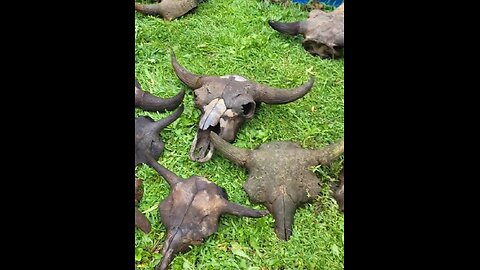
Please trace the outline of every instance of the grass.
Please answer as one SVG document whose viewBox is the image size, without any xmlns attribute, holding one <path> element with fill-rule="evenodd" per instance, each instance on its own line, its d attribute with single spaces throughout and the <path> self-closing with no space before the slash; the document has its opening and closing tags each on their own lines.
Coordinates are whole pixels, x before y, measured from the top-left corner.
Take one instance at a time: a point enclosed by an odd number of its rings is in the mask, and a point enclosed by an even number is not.
<svg viewBox="0 0 480 270">
<path fill-rule="evenodd" d="M 302 36 L 289 37 L 275 31 L 266 23 L 270 19 L 289 22 L 304 19 L 308 13 L 299 5 L 280 5 L 258 0 L 209 0 L 200 4 L 196 10 L 179 19 L 168 22 L 158 18 L 136 14 L 135 31 L 136 45 L 135 49 L 136 77 L 146 91 L 161 97 L 171 97 L 184 88 L 187 92 L 184 100 L 185 110 L 181 117 L 161 132 L 165 145 L 165 151 L 158 161 L 180 176 L 186 178 L 194 174 L 204 176 L 227 190 L 231 201 L 258 209 L 265 209 L 264 205 L 252 204 L 242 186 L 248 172 L 216 154 L 209 162 L 202 164 L 193 162 L 187 157 L 200 114 L 194 105 L 192 92 L 178 80 L 171 66 L 170 51 L 174 51 L 180 64 L 192 72 L 199 74 L 217 75 L 238 74 L 254 81 L 276 87 L 286 88 L 298 86 L 304 83 L 313 75 L 316 79 L 313 89 L 304 97 L 295 102 L 284 105 L 263 105 L 258 107 L 254 118 L 243 125 L 238 134 L 235 146 L 254 148 L 263 143 L 277 140 L 294 141 L 306 148 L 319 148 L 342 137 L 344 130 L 344 107 L 343 60 L 325 60 L 309 55 L 301 45 Z M 322 192 L 315 201 L 297 210 L 291 239 L 286 242 L 278 240 L 274 232 L 274 219 L 270 216 L 258 219 L 223 216 L 220 220 L 218 231 L 206 240 L 204 244 L 176 257 L 171 265 L 171 269 L 243 269 L 254 270 L 293 269 L 343 269 L 344 259 L 344 218 L 330 194 L 329 187 L 341 169 L 341 161 L 337 161 L 332 166 L 312 168 L 321 180 Z M 143 165 L 136 168 L 136 176 L 144 181 L 145 194 L 139 206 L 152 223 L 152 232 L 144 235 L 140 230 L 135 231 L 135 249 L 136 269 L 152 269 L 161 259 L 160 251 L 165 235 L 165 229 L 159 218 L 158 205 L 169 194 L 168 184 L 154 170 Z M 170 113 L 145 112 L 136 108 L 135 116 L 148 115 L 157 121 Z"/>
</svg>

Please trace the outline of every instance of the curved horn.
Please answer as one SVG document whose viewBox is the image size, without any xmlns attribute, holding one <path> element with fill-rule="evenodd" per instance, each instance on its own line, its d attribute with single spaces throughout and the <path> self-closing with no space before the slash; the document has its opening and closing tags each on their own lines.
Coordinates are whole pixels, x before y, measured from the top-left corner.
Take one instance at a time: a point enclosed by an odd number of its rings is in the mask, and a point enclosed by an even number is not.
<svg viewBox="0 0 480 270">
<path fill-rule="evenodd" d="M 169 183 L 170 187 L 171 187 L 182 180 L 182 179 L 172 172 L 157 162 L 154 158 L 149 155 L 147 155 L 147 164 L 154 169 Z"/>
<path fill-rule="evenodd" d="M 141 90 L 143 92 L 139 95 L 135 94 L 135 105 L 146 111 L 153 111 L 164 112 L 167 110 L 172 110 L 178 107 L 183 100 L 185 94 L 185 90 L 181 90 L 176 96 L 169 98 L 160 98 L 149 93 Z"/>
<path fill-rule="evenodd" d="M 242 149 L 234 146 L 224 140 L 211 130 L 210 134 L 211 142 L 216 150 L 220 152 L 220 154 L 229 160 L 240 166 L 245 167 L 250 155 L 251 150 Z"/>
<path fill-rule="evenodd" d="M 158 15 L 163 16 L 164 12 L 163 4 L 162 6 L 160 3 L 150 4 L 142 4 L 135 2 L 135 10 L 145 15 Z"/>
<path fill-rule="evenodd" d="M 158 132 L 173 122 L 183 113 L 184 109 L 184 105 L 183 104 L 179 106 L 176 111 L 167 117 L 158 121 L 157 121 L 153 124 L 153 128 L 152 128 L 154 132 Z"/>
<path fill-rule="evenodd" d="M 323 148 L 318 150 L 308 150 L 309 154 L 315 159 L 318 164 L 327 165 L 328 165 L 339 157 L 344 154 L 344 138 L 343 138 L 338 141 Z"/>
<path fill-rule="evenodd" d="M 254 91 L 253 91 L 252 95 L 255 101 L 264 102 L 270 104 L 283 104 L 291 102 L 296 100 L 302 97 L 311 90 L 314 83 L 314 77 L 311 77 L 309 81 L 305 84 L 299 87 L 290 90 L 284 89 L 274 88 L 263 85 L 257 84 Z"/>
<path fill-rule="evenodd" d="M 270 20 L 269 19 L 268 23 L 271 27 L 277 31 L 285 34 L 292 35 L 304 34 L 305 30 L 305 22 L 303 21 L 296 22 L 290 23 L 283 23 Z"/>
<path fill-rule="evenodd" d="M 195 89 L 199 88 L 204 84 L 205 80 L 208 76 L 204 76 L 198 75 L 191 73 L 185 69 L 177 62 L 175 54 L 173 51 L 171 57 L 172 65 L 177 76 L 181 81 L 189 87 L 193 89 Z"/>
<path fill-rule="evenodd" d="M 176 96 L 169 98 L 161 98 L 153 95 L 143 90 L 137 80 L 135 80 L 135 106 L 137 106 L 144 110 L 149 111 L 154 111 L 163 112 L 167 110 L 172 110 L 178 107 L 183 100 L 185 94 L 185 90 L 181 90 Z"/>
</svg>

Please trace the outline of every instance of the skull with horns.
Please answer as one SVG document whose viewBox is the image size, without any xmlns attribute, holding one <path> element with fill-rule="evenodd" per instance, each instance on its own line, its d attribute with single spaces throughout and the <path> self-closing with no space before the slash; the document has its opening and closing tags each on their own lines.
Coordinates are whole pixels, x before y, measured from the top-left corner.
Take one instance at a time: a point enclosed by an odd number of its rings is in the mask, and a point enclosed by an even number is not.
<svg viewBox="0 0 480 270">
<path fill-rule="evenodd" d="M 279 32 L 290 35 L 295 35 L 302 34 L 304 37 L 303 43 L 303 48 L 313 55 L 317 55 L 322 58 L 337 58 L 343 56 L 344 40 L 344 4 L 343 4 L 333 11 L 328 13 L 318 9 L 315 9 L 310 12 L 307 20 L 289 23 L 284 23 L 273 21 L 269 21 L 269 25 L 274 29 Z"/>
<path fill-rule="evenodd" d="M 172 53 L 172 64 L 175 72 L 179 79 L 190 88 L 194 89 L 195 101 L 196 107 L 201 110 L 201 118 L 198 127 L 197 133 L 191 147 L 189 155 L 191 160 L 199 162 L 206 162 L 212 157 L 214 148 L 210 141 L 209 133 L 212 131 L 216 133 L 223 139 L 229 142 L 233 142 L 240 127 L 244 121 L 253 117 L 256 109 L 257 103 L 263 102 L 269 104 L 285 104 L 296 100 L 302 97 L 309 92 L 313 85 L 314 81 L 313 76 L 306 84 L 290 90 L 274 88 L 252 82 L 238 75 L 213 76 L 199 75 L 193 74 L 183 68 L 177 61 L 174 53 Z"/>
</svg>

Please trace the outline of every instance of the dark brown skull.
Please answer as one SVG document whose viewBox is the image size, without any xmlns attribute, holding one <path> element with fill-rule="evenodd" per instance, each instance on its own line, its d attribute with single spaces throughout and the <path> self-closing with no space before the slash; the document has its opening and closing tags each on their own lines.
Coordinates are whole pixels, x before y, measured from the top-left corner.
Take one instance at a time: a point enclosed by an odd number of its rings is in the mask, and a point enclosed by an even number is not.
<svg viewBox="0 0 480 270">
<path fill-rule="evenodd" d="M 150 157 L 157 160 L 163 152 L 164 144 L 159 135 L 159 132 L 168 125 L 177 119 L 182 114 L 184 107 L 182 104 L 176 111 L 167 117 L 158 121 L 154 121 L 149 117 L 137 117 L 135 120 L 135 166 L 142 163 L 146 163 L 147 165 L 151 165 L 149 163 Z"/>
<path fill-rule="evenodd" d="M 196 135 L 189 154 L 190 160 L 201 162 L 205 162 L 209 160 L 213 153 L 214 149 L 210 143 L 209 132 L 213 131 L 218 134 L 225 140 L 229 142 L 233 142 L 239 129 L 244 121 L 253 117 L 258 103 L 262 102 L 270 104 L 285 104 L 296 100 L 304 96 L 312 88 L 315 78 L 311 78 L 305 85 L 292 89 L 288 90 L 273 88 L 252 82 L 238 75 L 212 76 L 196 75 L 189 72 L 179 65 L 173 53 L 172 55 L 172 64 L 176 74 L 183 83 L 194 90 L 195 100 L 195 106 L 201 110 L 201 117 Z"/>
<path fill-rule="evenodd" d="M 192 176 L 185 180 L 179 177 L 155 161 L 152 161 L 152 166 L 170 185 L 170 194 L 160 203 L 159 210 L 161 219 L 167 230 L 167 235 L 162 250 L 163 257 L 161 263 L 156 266 L 155 270 L 166 270 L 176 254 L 188 251 L 191 245 L 199 245 L 203 243 L 204 239 L 213 234 L 217 229 L 220 216 L 224 214 L 257 218 L 267 215 L 269 211 L 251 209 L 241 205 L 229 202 L 227 194 L 225 190 L 207 179 L 199 176 Z"/>
<path fill-rule="evenodd" d="M 153 4 L 142 4 L 135 2 L 135 10 L 143 14 L 148 15 L 152 15 L 159 16 L 169 21 L 179 17 L 185 14 L 196 7 L 203 0 L 161 0 L 161 2 Z"/>
<path fill-rule="evenodd" d="M 307 51 L 313 55 L 317 55 L 323 58 L 337 58 L 343 56 L 344 40 L 344 3 L 337 8 L 337 9 L 332 12 L 327 12 L 317 9 L 310 11 L 308 20 L 290 23 L 284 23 L 272 21 L 269 21 L 269 25 L 274 29 L 282 33 L 293 35 L 303 34 L 304 38 L 302 44 Z"/>
<path fill-rule="evenodd" d="M 342 170 L 339 177 L 339 184 L 332 187 L 333 192 L 333 196 L 337 202 L 337 203 L 339 207 L 340 211 L 344 212 L 344 169 L 342 169 Z"/>
<path fill-rule="evenodd" d="M 142 212 L 139 211 L 137 207 L 135 207 L 135 225 L 145 233 L 149 233 L 151 230 L 151 225 L 149 221 Z M 135 206 L 137 206 L 143 196 L 143 190 L 142 181 L 136 177 L 135 182 Z"/>
<path fill-rule="evenodd" d="M 320 192 L 319 181 L 315 174 L 309 168 L 320 164 L 328 165 L 344 153 L 344 139 L 318 150 L 310 150 L 301 148 L 298 144 L 290 142 L 272 142 L 260 145 L 256 150 L 249 150 L 236 147 L 228 143 L 212 131 L 211 139 L 214 146 L 219 153 L 239 166 L 246 167 L 249 173 L 248 180 L 244 183 L 244 188 L 252 201 L 264 204 L 274 217 L 277 237 L 287 241 L 292 233 L 292 227 L 296 208 L 307 202 L 313 201 Z"/>
<path fill-rule="evenodd" d="M 169 98 L 160 98 L 142 90 L 141 86 L 135 78 L 135 106 L 139 107 L 146 111 L 154 111 L 163 112 L 167 110 L 172 110 L 176 108 L 180 105 L 184 97 L 185 93 L 182 89 L 176 96 Z"/>
</svg>

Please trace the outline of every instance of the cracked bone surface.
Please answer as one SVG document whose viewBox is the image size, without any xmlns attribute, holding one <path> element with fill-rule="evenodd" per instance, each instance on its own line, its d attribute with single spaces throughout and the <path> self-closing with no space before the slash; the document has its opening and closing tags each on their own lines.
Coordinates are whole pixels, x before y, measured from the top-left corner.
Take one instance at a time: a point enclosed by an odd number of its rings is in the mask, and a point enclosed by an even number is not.
<svg viewBox="0 0 480 270">
<path fill-rule="evenodd" d="M 193 74 L 181 66 L 177 61 L 174 53 L 172 53 L 172 65 L 177 76 L 183 83 L 193 90 L 195 98 L 195 105 L 201 112 L 201 118 L 198 125 L 197 132 L 191 146 L 189 156 L 191 160 L 199 162 L 206 162 L 213 156 L 214 148 L 210 142 L 210 131 L 214 132 L 227 141 L 232 143 L 235 139 L 238 131 L 245 121 L 254 117 L 256 106 L 262 102 L 269 104 L 285 104 L 299 99 L 305 95 L 312 89 L 314 81 L 313 76 L 306 84 L 290 89 L 285 89 L 275 88 L 253 82 L 239 75 L 210 76 Z"/>
<path fill-rule="evenodd" d="M 194 175 L 185 180 L 181 178 L 157 162 L 152 161 L 152 167 L 170 184 L 170 194 L 160 203 L 159 210 L 161 219 L 167 230 L 167 235 L 161 252 L 163 256 L 162 261 L 156 266 L 156 270 L 166 270 L 177 253 L 189 251 L 190 246 L 202 244 L 205 238 L 211 235 L 217 230 L 220 217 L 224 214 L 239 216 L 258 218 L 267 215 L 269 211 L 263 210 L 256 210 L 228 201 L 228 197 L 226 191 L 214 183 L 203 177 Z"/>
<path fill-rule="evenodd" d="M 262 144 L 257 149 L 252 150 L 236 147 L 222 139 L 216 134 L 212 132 L 210 136 L 215 149 L 225 158 L 248 170 L 248 178 L 243 186 L 251 201 L 264 204 L 272 214 L 275 220 L 275 231 L 278 237 L 283 240 L 288 240 L 292 233 L 292 228 L 296 209 L 305 203 L 315 200 L 320 191 L 319 180 L 309 167 L 320 165 L 329 165 L 344 153 L 344 142 L 343 138 L 336 142 L 319 149 L 313 150 L 301 148 L 298 144 L 291 142 L 279 141 Z"/>
</svg>

